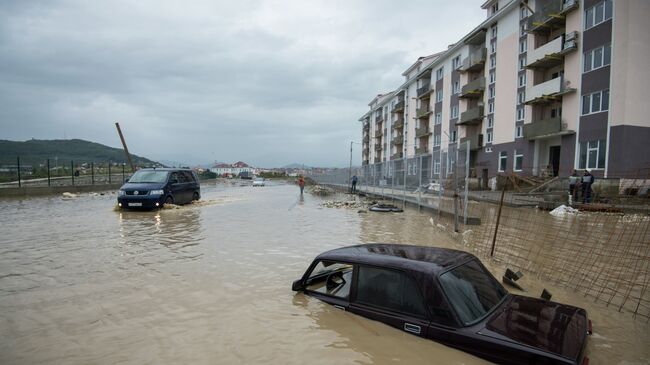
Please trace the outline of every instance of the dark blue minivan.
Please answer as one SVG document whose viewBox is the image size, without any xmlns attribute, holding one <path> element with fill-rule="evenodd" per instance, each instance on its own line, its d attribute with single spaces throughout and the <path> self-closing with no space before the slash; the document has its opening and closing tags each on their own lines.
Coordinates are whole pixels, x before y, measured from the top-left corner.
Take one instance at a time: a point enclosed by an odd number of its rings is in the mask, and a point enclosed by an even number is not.
<svg viewBox="0 0 650 365">
<path fill-rule="evenodd" d="M 165 204 L 186 204 L 200 199 L 200 185 L 197 176 L 192 170 L 186 169 L 156 168 L 154 169 L 141 169 L 134 173 L 131 177 L 120 189 L 118 193 L 118 207 L 123 208 L 152 209 L 161 207 Z"/>
</svg>

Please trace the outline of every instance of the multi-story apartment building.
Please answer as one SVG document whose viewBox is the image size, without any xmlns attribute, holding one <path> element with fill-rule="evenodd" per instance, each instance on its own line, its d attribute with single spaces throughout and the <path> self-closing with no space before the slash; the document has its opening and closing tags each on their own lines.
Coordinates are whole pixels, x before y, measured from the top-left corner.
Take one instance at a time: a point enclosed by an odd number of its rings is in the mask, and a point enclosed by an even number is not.
<svg viewBox="0 0 650 365">
<path fill-rule="evenodd" d="M 363 165 L 433 153 L 457 145 L 470 146 L 470 166 L 474 174 L 485 181 L 498 173 L 514 172 L 526 175 L 568 175 L 575 169 L 590 169 L 596 176 L 615 177 L 629 176 L 636 170 L 650 168 L 650 103 L 644 101 L 644 87 L 650 84 L 650 73 L 644 63 L 650 58 L 650 25 L 646 20 L 650 13 L 650 0 L 488 0 L 482 5 L 488 17 L 473 30 L 443 52 L 420 58 L 403 73 L 404 83 L 394 91 L 379 95 L 370 102 L 370 111 L 363 116 Z"/>
</svg>

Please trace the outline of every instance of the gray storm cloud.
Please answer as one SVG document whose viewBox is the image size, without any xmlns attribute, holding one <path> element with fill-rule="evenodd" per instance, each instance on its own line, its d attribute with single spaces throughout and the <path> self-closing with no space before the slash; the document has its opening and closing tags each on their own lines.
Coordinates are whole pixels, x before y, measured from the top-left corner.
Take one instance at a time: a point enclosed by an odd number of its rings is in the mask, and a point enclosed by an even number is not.
<svg viewBox="0 0 650 365">
<path fill-rule="evenodd" d="M 128 1 L 95 2 L 73 1 L 3 1 L 0 5 L 0 139 L 24 140 L 29 139 L 81 138 L 115 146 L 120 145 L 112 121 L 120 121 L 132 152 L 155 159 L 168 159 L 196 163 L 243 160 L 258 166 L 277 166 L 295 162 L 321 166 L 346 166 L 350 140 L 360 140 L 359 118 L 367 109 L 367 102 L 379 91 L 388 91 L 402 83 L 401 72 L 419 56 L 444 49 L 472 28 L 484 16 L 477 1 L 416 1 L 405 3 L 390 1 L 194 1 L 190 2 Z M 361 162 L 358 152 L 354 161 Z"/>
</svg>

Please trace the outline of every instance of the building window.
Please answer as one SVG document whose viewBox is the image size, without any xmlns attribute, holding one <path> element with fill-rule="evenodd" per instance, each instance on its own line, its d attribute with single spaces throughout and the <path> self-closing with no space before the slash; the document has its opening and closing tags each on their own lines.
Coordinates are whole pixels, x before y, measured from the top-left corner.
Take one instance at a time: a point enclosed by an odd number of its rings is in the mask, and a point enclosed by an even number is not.
<svg viewBox="0 0 650 365">
<path fill-rule="evenodd" d="M 519 74 L 519 80 L 518 85 L 519 87 L 523 87 L 526 86 L 526 76 L 525 74 L 521 74 L 520 76 Z"/>
<path fill-rule="evenodd" d="M 444 72 L 444 67 L 440 67 L 436 72 L 436 80 L 441 80 L 443 78 Z"/>
<path fill-rule="evenodd" d="M 524 56 L 519 59 L 519 71 L 521 71 L 525 70 L 526 64 L 526 57 Z"/>
<path fill-rule="evenodd" d="M 522 138 L 523 136 L 523 127 L 521 126 L 516 126 L 515 131 L 515 138 Z"/>
<path fill-rule="evenodd" d="M 591 169 L 601 169 L 605 168 L 606 141 L 603 139 L 599 140 L 587 141 L 580 143 L 580 151 L 579 168 L 582 169 L 588 168 Z"/>
<path fill-rule="evenodd" d="M 491 28 L 491 38 L 493 39 L 497 37 L 497 31 L 498 33 L 497 27 L 496 25 Z"/>
<path fill-rule="evenodd" d="M 496 80 L 496 70 L 490 70 L 489 75 L 489 83 L 491 84 L 495 82 Z"/>
<path fill-rule="evenodd" d="M 487 128 L 492 128 L 494 124 L 493 120 L 493 116 L 488 116 L 487 121 L 488 119 L 488 123 Z"/>
<path fill-rule="evenodd" d="M 520 45 L 519 49 L 520 53 L 523 53 L 527 51 L 527 41 L 528 40 L 524 39 L 520 41 Z"/>
<path fill-rule="evenodd" d="M 522 91 L 518 93 L 518 99 L 517 99 L 519 104 L 523 104 L 525 100 L 525 91 Z"/>
<path fill-rule="evenodd" d="M 495 89 L 494 85 L 490 85 L 488 89 L 488 98 L 494 98 L 495 96 Z"/>
<path fill-rule="evenodd" d="M 525 36 L 526 34 L 526 25 L 525 23 L 520 25 L 520 36 Z"/>
<path fill-rule="evenodd" d="M 590 50 L 584 53 L 584 59 L 583 72 L 588 72 L 611 64 L 611 44 L 607 45 Z"/>
<path fill-rule="evenodd" d="M 441 112 L 439 112 L 435 114 L 434 124 L 435 123 L 437 125 L 441 124 L 442 120 L 442 116 Z"/>
<path fill-rule="evenodd" d="M 599 24 L 612 18 L 613 8 L 612 0 L 606 0 L 594 6 L 585 10 L 585 30 L 593 27 Z"/>
<path fill-rule="evenodd" d="M 492 143 L 493 141 L 493 132 L 491 131 L 489 131 L 485 134 L 487 134 L 487 142 L 485 143 Z"/>
<path fill-rule="evenodd" d="M 496 56 L 494 55 L 493 54 L 490 58 L 490 67 L 491 69 L 496 67 Z"/>
<path fill-rule="evenodd" d="M 526 19 L 524 18 L 528 17 L 528 9 L 525 7 L 521 7 L 520 10 L 520 19 Z"/>
<path fill-rule="evenodd" d="M 518 150 L 515 150 L 514 153 L 514 161 L 513 170 L 518 172 L 521 171 L 522 171 L 523 159 L 523 155 L 522 151 Z"/>
<path fill-rule="evenodd" d="M 453 119 L 458 117 L 458 106 L 456 105 L 457 106 L 452 106 L 451 111 L 451 118 Z"/>
<path fill-rule="evenodd" d="M 503 172 L 506 170 L 507 164 L 507 152 L 505 151 L 501 151 L 499 154 L 499 165 L 498 170 L 499 172 Z"/>
<path fill-rule="evenodd" d="M 452 61 L 452 67 L 454 70 L 458 69 L 461 65 L 460 59 L 460 55 L 457 55 Z"/>
<path fill-rule="evenodd" d="M 436 92 L 436 102 L 441 102 L 443 99 L 443 91 L 442 89 L 438 89 Z"/>
<path fill-rule="evenodd" d="M 490 43 L 490 51 L 493 55 L 496 51 L 496 41 L 494 41 Z"/>
<path fill-rule="evenodd" d="M 453 84 L 453 94 L 458 94 L 460 91 L 460 85 L 459 81 L 455 81 Z"/>
<path fill-rule="evenodd" d="M 609 102 L 609 90 L 604 90 L 582 96 L 582 115 L 590 114 L 608 110 Z"/>
<path fill-rule="evenodd" d="M 498 2 L 497 2 L 491 6 L 491 15 L 493 15 L 498 12 Z"/>
<path fill-rule="evenodd" d="M 434 134 L 434 138 L 433 145 L 435 147 L 440 146 L 441 142 L 441 136 L 440 134 L 436 134 L 435 136 Z"/>
<path fill-rule="evenodd" d="M 490 101 L 488 104 L 488 113 L 494 113 L 494 102 Z"/>
<path fill-rule="evenodd" d="M 485 150 L 486 153 L 491 153 L 492 151 L 492 147 L 486 147 Z"/>
<path fill-rule="evenodd" d="M 455 130 L 451 131 L 450 142 L 454 143 L 455 141 L 456 143 L 457 132 L 458 131 Z"/>
<path fill-rule="evenodd" d="M 523 121 L 525 117 L 525 110 L 522 106 L 522 108 L 518 108 L 516 113 L 517 121 Z"/>
<path fill-rule="evenodd" d="M 440 165 L 440 160 L 435 160 L 434 163 L 434 174 L 440 174 L 440 169 L 441 163 Z"/>
</svg>

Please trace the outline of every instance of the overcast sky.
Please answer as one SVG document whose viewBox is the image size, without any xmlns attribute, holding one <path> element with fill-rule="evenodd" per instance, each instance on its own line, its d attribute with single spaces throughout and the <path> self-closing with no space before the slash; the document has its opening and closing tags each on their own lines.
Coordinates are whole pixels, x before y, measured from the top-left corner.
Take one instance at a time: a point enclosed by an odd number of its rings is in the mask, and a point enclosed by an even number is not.
<svg viewBox="0 0 650 365">
<path fill-rule="evenodd" d="M 357 119 L 368 110 L 367 104 L 378 92 L 392 90 L 404 82 L 401 73 L 420 56 L 443 50 L 476 26 L 485 16 L 480 6 L 483 0 L 430 0 L 398 2 L 393 0 L 259 1 L 255 0 L 209 1 L 23 1 L 1 0 L 0 5 L 0 138 L 13 140 L 79 138 L 119 147 L 120 143 L 113 122 L 119 121 L 131 152 L 157 160 L 172 160 L 193 163 L 246 161 L 256 166 L 280 166 L 295 162 L 318 166 L 347 166 L 350 140 L 361 141 L 361 127 Z M 354 163 L 360 164 L 360 146 L 355 146 Z"/>
</svg>

